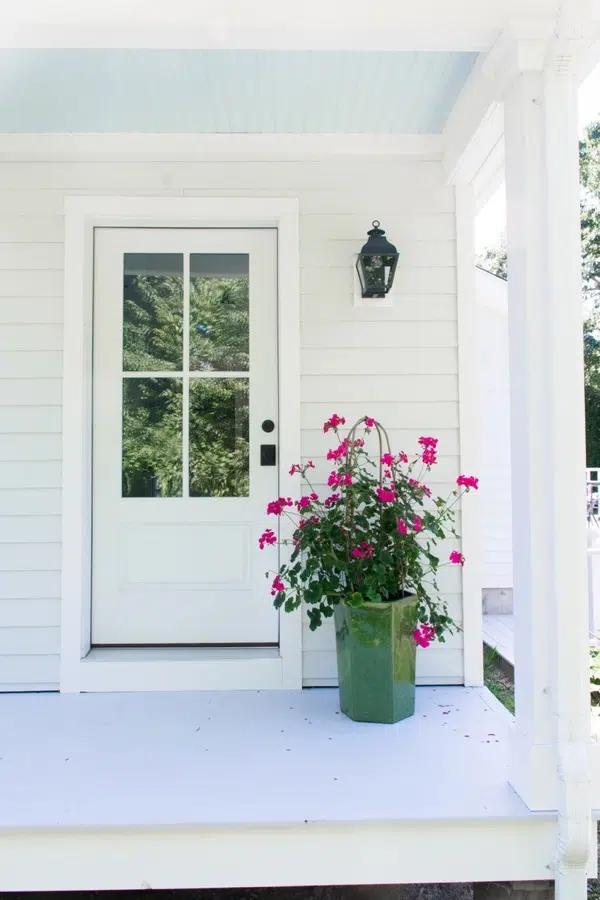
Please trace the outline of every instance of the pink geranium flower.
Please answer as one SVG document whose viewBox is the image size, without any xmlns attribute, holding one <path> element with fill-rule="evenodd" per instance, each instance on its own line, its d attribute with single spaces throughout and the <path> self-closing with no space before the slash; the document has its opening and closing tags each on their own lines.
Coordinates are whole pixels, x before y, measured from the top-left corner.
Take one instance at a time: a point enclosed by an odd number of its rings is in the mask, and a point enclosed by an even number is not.
<svg viewBox="0 0 600 900">
<path fill-rule="evenodd" d="M 289 475 L 291 476 L 302 471 L 302 469 L 301 465 L 297 464 L 293 464 L 290 469 L 289 471 Z"/>
<path fill-rule="evenodd" d="M 330 419 L 325 422 L 323 426 L 323 430 L 326 434 L 330 430 L 337 430 L 341 424 L 343 426 L 346 422 L 345 418 L 340 416 L 336 414 L 333 414 Z"/>
<path fill-rule="evenodd" d="M 263 533 L 258 540 L 259 546 L 261 550 L 264 549 L 265 545 L 271 545 L 276 544 L 277 538 L 275 534 L 271 529 L 266 529 Z"/>
<path fill-rule="evenodd" d="M 388 488 L 378 487 L 376 491 L 378 497 L 381 502 L 386 503 L 393 502 L 396 498 L 395 490 L 392 488 Z"/>
<path fill-rule="evenodd" d="M 408 484 L 424 493 L 427 497 L 431 497 L 431 490 L 425 485 L 421 483 L 415 479 L 411 478 L 408 480 Z"/>
<path fill-rule="evenodd" d="M 418 532 L 422 531 L 423 526 L 422 525 L 422 520 L 419 516 L 415 516 L 413 520 L 413 531 Z"/>
<path fill-rule="evenodd" d="M 399 461 L 402 463 L 408 463 L 409 461 L 408 455 L 403 451 L 402 450 L 399 454 Z"/>
<path fill-rule="evenodd" d="M 431 447 L 426 447 L 422 454 L 422 460 L 425 465 L 429 467 L 437 463 L 437 457 L 436 450 Z"/>
<path fill-rule="evenodd" d="M 297 501 L 296 505 L 299 511 L 308 508 L 314 501 L 318 500 L 318 496 L 315 492 L 309 496 L 303 496 Z"/>
<path fill-rule="evenodd" d="M 431 642 L 434 640 L 436 632 L 435 626 L 425 624 L 417 627 L 413 634 L 414 639 L 418 645 L 424 648 L 429 647 Z"/>
<path fill-rule="evenodd" d="M 465 557 L 460 552 L 455 550 L 450 553 L 449 559 L 451 563 L 458 565 L 464 566 L 465 561 Z"/>
<path fill-rule="evenodd" d="M 271 595 L 274 596 L 285 591 L 285 585 L 278 574 L 274 579 L 272 583 L 271 591 Z"/>
<path fill-rule="evenodd" d="M 360 545 L 352 549 L 351 554 L 354 558 L 359 558 L 368 559 L 372 558 L 373 554 L 373 547 L 366 542 L 367 541 L 362 541 Z"/>
<path fill-rule="evenodd" d="M 330 449 L 327 454 L 327 460 L 331 460 L 336 461 L 342 458 L 347 456 L 348 450 L 348 442 L 346 438 L 336 449 Z"/>
<path fill-rule="evenodd" d="M 365 417 L 364 422 L 366 427 L 369 428 L 373 428 L 375 425 L 375 419 L 372 417 Z"/>
<path fill-rule="evenodd" d="M 389 467 L 393 466 L 394 462 L 394 457 L 388 452 L 381 457 L 381 460 L 382 464 Z"/>
<path fill-rule="evenodd" d="M 340 494 L 336 493 L 332 493 L 330 496 L 325 499 L 324 504 L 326 508 L 330 508 L 333 505 L 340 500 Z"/>
<path fill-rule="evenodd" d="M 276 500 L 269 503 L 267 507 L 267 514 L 281 515 L 284 509 L 284 508 L 293 506 L 293 502 L 291 498 L 283 498 L 281 497 Z"/>
<path fill-rule="evenodd" d="M 399 534 L 403 535 L 407 535 L 408 533 L 408 527 L 404 519 L 399 519 L 397 525 L 397 529 Z"/>
<path fill-rule="evenodd" d="M 344 485 L 352 485 L 352 478 L 349 473 L 339 474 L 335 472 L 331 472 L 327 482 L 328 486 L 332 488 L 336 488 L 343 484 Z"/>
<path fill-rule="evenodd" d="M 467 491 L 471 488 L 478 490 L 479 478 L 472 476 L 468 476 L 463 474 L 458 477 L 456 482 L 458 486 L 464 486 Z"/>
<path fill-rule="evenodd" d="M 425 448 L 430 448 L 434 450 L 436 449 L 438 443 L 438 439 L 431 437 L 422 436 L 418 439 L 418 443 Z"/>
</svg>

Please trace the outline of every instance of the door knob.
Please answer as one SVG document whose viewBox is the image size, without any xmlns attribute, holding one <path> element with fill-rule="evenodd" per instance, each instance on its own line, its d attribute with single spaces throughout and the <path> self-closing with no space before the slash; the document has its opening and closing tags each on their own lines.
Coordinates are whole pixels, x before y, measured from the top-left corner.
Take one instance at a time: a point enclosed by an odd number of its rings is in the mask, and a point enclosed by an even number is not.
<svg viewBox="0 0 600 900">
<path fill-rule="evenodd" d="M 273 421 L 269 419 L 267 419 L 262 422 L 262 430 L 267 433 L 271 433 L 275 429 L 275 425 Z"/>
</svg>

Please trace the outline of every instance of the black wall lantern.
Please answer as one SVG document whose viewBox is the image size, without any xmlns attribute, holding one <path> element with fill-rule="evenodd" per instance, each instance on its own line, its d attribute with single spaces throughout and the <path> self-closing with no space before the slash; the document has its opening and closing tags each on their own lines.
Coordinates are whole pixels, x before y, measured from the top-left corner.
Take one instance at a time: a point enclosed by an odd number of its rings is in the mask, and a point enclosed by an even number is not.
<svg viewBox="0 0 600 900">
<path fill-rule="evenodd" d="M 356 266 L 360 280 L 363 298 L 382 298 L 389 292 L 392 286 L 399 256 L 396 247 L 389 242 L 385 235 L 385 231 L 379 227 L 379 221 L 374 220 L 372 229 L 368 231 L 368 240 L 362 248 L 357 260 Z"/>
</svg>

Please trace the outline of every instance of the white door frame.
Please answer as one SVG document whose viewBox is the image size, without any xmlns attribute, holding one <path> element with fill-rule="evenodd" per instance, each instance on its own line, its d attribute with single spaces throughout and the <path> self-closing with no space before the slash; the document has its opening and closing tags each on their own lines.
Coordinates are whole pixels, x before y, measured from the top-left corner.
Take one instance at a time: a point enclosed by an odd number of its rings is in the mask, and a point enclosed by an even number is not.
<svg viewBox="0 0 600 900">
<path fill-rule="evenodd" d="M 299 270 L 299 211 L 297 199 L 117 197 L 78 196 L 65 198 L 65 278 L 64 301 L 63 428 L 62 559 L 60 691 L 66 692 L 101 691 L 301 688 L 302 680 L 302 636 L 300 612 L 281 615 L 279 653 L 267 648 L 263 655 L 255 650 L 198 651 L 198 658 L 178 658 L 176 653 L 142 649 L 91 651 L 91 540 L 92 310 L 95 227 L 230 227 L 234 228 L 275 227 L 278 231 L 278 318 L 279 360 L 279 484 L 283 496 L 294 495 L 296 489 L 287 469 L 300 458 Z M 282 520 L 282 536 L 286 537 L 286 525 Z"/>
</svg>

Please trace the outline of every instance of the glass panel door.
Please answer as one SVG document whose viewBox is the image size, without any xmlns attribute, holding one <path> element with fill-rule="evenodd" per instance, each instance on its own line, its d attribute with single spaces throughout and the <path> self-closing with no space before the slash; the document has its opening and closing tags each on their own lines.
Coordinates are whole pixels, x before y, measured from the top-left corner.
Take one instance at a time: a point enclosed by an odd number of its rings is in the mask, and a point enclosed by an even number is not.
<svg viewBox="0 0 600 900">
<path fill-rule="evenodd" d="M 276 548 L 268 549 L 273 558 L 255 553 L 256 539 L 263 527 L 266 502 L 278 493 L 277 467 L 260 466 L 263 419 L 277 420 L 276 239 L 273 230 L 101 229 L 97 232 L 94 310 L 94 506 L 93 639 L 95 644 L 176 643 L 277 643 L 278 627 L 264 571 L 277 565 Z M 268 441 L 276 444 L 276 432 Z"/>
</svg>

